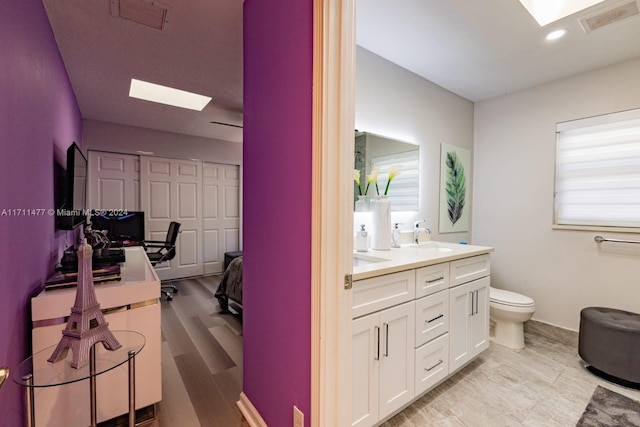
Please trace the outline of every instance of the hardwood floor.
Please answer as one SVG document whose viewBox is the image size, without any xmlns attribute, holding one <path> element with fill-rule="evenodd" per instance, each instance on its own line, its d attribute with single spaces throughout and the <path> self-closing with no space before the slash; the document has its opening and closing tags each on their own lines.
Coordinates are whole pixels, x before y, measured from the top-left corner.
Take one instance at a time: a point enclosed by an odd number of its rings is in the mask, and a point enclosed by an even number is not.
<svg viewBox="0 0 640 427">
<path fill-rule="evenodd" d="M 157 407 L 157 419 L 151 426 L 172 427 L 248 427 L 236 404 L 242 388 L 242 323 L 236 315 L 222 313 L 214 294 L 221 277 L 217 275 L 164 282 L 174 284 L 179 290 L 170 301 L 162 300 L 162 370 L 163 398 Z"/>
</svg>

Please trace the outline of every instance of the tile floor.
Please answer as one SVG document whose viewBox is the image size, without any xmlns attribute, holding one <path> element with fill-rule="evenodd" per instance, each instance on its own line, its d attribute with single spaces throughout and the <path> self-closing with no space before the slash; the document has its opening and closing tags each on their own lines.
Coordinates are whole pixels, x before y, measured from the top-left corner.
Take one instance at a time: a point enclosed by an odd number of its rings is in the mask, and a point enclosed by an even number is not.
<svg viewBox="0 0 640 427">
<path fill-rule="evenodd" d="M 626 389 L 599 379 L 584 369 L 578 355 L 576 333 L 557 329 L 535 322 L 530 322 L 525 334 L 526 346 L 524 350 L 514 350 L 492 343 L 489 349 L 451 378 L 423 396 L 407 408 L 386 422 L 382 427 L 465 426 L 537 426 L 550 427 L 575 426 L 598 384 L 640 401 L 640 391 Z"/>
</svg>

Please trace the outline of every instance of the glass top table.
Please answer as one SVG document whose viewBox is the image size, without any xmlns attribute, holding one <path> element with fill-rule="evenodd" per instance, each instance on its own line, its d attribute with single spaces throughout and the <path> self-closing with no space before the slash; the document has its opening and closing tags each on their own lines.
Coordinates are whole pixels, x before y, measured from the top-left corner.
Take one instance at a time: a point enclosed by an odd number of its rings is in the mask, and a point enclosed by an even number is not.
<svg viewBox="0 0 640 427">
<path fill-rule="evenodd" d="M 96 416 L 95 412 L 96 398 L 95 380 L 97 376 L 110 371 L 129 361 L 129 411 L 130 425 L 135 424 L 135 366 L 133 362 L 134 358 L 144 347 L 146 341 L 143 335 L 135 331 L 117 330 L 111 332 L 122 346 L 115 350 L 106 350 L 101 342 L 96 343 L 91 349 L 89 363 L 77 369 L 71 366 L 73 352 L 69 349 L 65 357 L 53 363 L 48 361 L 56 348 L 57 344 L 39 351 L 21 362 L 12 376 L 13 381 L 19 385 L 27 388 L 27 426 L 34 426 L 34 419 L 33 392 L 36 387 L 54 387 L 89 379 L 90 383 L 91 407 L 91 426 L 96 425 Z"/>
<path fill-rule="evenodd" d="M 91 373 L 89 364 L 77 369 L 70 366 L 72 358 L 72 350 L 68 351 L 65 358 L 54 363 L 48 362 L 57 344 L 44 349 L 27 358 L 18 365 L 16 372 L 12 374 L 13 381 L 22 386 L 29 387 L 52 387 L 84 380 L 107 372 L 125 363 L 141 351 L 145 344 L 145 339 L 142 334 L 132 331 L 111 331 L 122 346 L 114 351 L 106 350 L 100 342 L 96 344 L 95 372 Z M 28 381 L 28 375 L 32 375 L 31 381 Z"/>
</svg>

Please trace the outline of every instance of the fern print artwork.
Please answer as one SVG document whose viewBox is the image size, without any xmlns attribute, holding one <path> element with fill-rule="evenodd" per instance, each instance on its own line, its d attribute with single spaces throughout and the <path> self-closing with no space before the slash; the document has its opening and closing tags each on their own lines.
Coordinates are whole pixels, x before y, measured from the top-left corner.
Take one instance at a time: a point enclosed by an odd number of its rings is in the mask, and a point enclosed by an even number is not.
<svg viewBox="0 0 640 427">
<path fill-rule="evenodd" d="M 448 217 L 452 225 L 455 225 L 457 221 L 461 218 L 465 204 L 466 186 L 465 171 L 463 166 L 455 152 L 446 152 L 446 171 L 447 177 L 445 191 L 446 189 L 447 209 Z"/>
<path fill-rule="evenodd" d="M 471 186 L 471 151 L 463 147 L 442 143 L 440 154 L 440 183 L 438 228 L 440 233 L 452 233 L 467 232 L 469 228 L 469 219 L 470 201 L 468 191 Z"/>
</svg>

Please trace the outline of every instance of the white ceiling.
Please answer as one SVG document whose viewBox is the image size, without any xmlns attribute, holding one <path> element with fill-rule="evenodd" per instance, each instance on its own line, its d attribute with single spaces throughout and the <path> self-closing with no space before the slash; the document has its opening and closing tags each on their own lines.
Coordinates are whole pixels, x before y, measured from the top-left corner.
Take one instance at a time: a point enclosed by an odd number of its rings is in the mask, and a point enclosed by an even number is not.
<svg viewBox="0 0 640 427">
<path fill-rule="evenodd" d="M 110 15 L 110 0 L 43 0 L 83 118 L 91 119 L 237 142 L 242 141 L 242 129 L 209 123 L 213 121 L 242 126 L 242 0 L 165 0 L 161 3 L 168 7 L 168 24 L 162 32 Z M 578 18 L 584 13 L 578 13 L 541 28 L 517 0 L 357 0 L 357 44 L 434 82 L 472 101 L 477 101 L 516 91 L 613 63 L 640 56 L 640 19 L 635 17 L 589 33 L 582 30 Z M 127 97 L 131 77 L 209 96 L 214 100 L 201 112 L 160 105 Z M 569 33 L 565 38 L 552 43 L 544 41 L 544 35 L 557 26 L 568 28 Z M 621 1 L 607 0 L 583 12 L 588 13 Z"/>
<path fill-rule="evenodd" d="M 518 0 L 357 0 L 356 40 L 359 45 L 471 101 L 478 101 L 513 92 L 624 60 L 640 56 L 640 17 L 636 16 L 588 33 L 583 30 L 579 21 L 580 17 L 628 0 L 609 0 L 541 28 Z M 548 43 L 543 37 L 554 28 L 565 28 L 570 31 L 564 38 Z M 553 3 L 562 0 L 546 0 Z"/>
</svg>

